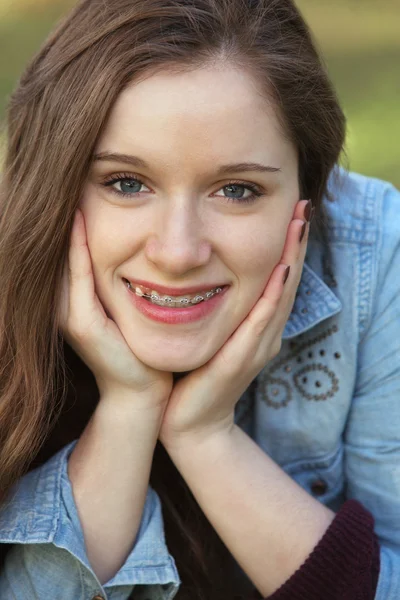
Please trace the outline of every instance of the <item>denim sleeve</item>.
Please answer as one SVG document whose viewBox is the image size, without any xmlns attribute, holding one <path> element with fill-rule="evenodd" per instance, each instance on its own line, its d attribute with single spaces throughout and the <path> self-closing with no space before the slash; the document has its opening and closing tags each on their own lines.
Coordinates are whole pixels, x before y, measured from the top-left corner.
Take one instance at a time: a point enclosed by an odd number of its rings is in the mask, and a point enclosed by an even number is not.
<svg viewBox="0 0 400 600">
<path fill-rule="evenodd" d="M 383 194 L 377 194 L 376 200 L 381 202 L 381 233 L 376 252 L 376 263 L 371 265 L 359 258 L 360 286 L 364 285 L 363 296 L 368 295 L 370 309 L 368 325 L 360 340 L 357 370 L 357 378 L 350 412 L 344 436 L 345 473 L 347 484 L 347 498 L 353 498 L 361 502 L 374 516 L 376 533 L 380 544 L 380 571 L 375 600 L 398 600 L 400 596 L 400 194 L 393 186 L 386 186 Z M 371 285 L 365 286 L 366 277 L 370 277 Z"/>
<path fill-rule="evenodd" d="M 68 459 L 76 441 L 61 450 L 46 463 L 23 477 L 0 513 L 0 543 L 11 544 L 0 577 L 0 598 L 6 600 L 89 600 L 97 596 L 111 600 L 127 600 L 133 589 L 137 587 L 137 597 L 141 598 L 140 588 L 148 600 L 166 600 L 173 597 L 174 591 L 178 589 L 180 581 L 173 558 L 169 554 L 165 541 L 160 500 L 154 490 L 149 486 L 140 526 L 134 546 L 121 569 L 105 584 L 101 585 L 91 567 L 86 554 L 83 532 L 78 515 L 67 470 Z"/>
</svg>

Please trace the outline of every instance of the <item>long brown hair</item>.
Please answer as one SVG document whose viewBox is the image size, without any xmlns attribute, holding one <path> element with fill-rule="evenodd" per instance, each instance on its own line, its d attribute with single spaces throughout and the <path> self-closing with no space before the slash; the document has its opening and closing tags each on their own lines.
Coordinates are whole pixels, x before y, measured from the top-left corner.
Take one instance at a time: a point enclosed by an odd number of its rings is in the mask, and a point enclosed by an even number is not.
<svg viewBox="0 0 400 600">
<path fill-rule="evenodd" d="M 161 70 L 191 70 L 221 60 L 250 71 L 267 98 L 273 101 L 285 132 L 298 149 L 301 195 L 320 207 L 329 175 L 338 160 L 344 141 L 345 119 L 305 23 L 292 0 L 101 0 L 81 0 L 50 36 L 27 67 L 9 101 L 7 116 L 8 140 L 0 194 L 0 500 L 4 500 L 11 486 L 28 470 L 38 465 L 67 443 L 80 436 L 99 398 L 93 375 L 62 339 L 58 326 L 58 304 L 73 215 L 79 203 L 96 144 L 118 95 L 133 81 Z M 239 597 L 228 571 L 231 567 L 230 556 L 194 500 L 189 489 L 158 442 L 153 462 L 151 483 L 162 499 L 167 542 L 183 582 L 180 598 L 218 600 Z"/>
</svg>

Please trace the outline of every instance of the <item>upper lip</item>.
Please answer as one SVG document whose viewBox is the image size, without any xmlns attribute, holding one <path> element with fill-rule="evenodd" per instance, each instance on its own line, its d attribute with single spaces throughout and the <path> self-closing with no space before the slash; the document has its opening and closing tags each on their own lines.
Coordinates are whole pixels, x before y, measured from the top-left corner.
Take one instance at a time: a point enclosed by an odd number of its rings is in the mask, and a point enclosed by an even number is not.
<svg viewBox="0 0 400 600">
<path fill-rule="evenodd" d="M 176 288 L 153 283 L 143 280 L 126 277 L 126 278 L 131 284 L 143 286 L 152 290 L 154 290 L 164 294 L 169 294 L 175 296 L 181 296 L 187 294 L 193 294 L 197 292 L 207 291 L 219 287 L 225 287 L 226 284 L 214 283 L 206 283 L 194 286 L 190 286 L 182 288 Z"/>
</svg>

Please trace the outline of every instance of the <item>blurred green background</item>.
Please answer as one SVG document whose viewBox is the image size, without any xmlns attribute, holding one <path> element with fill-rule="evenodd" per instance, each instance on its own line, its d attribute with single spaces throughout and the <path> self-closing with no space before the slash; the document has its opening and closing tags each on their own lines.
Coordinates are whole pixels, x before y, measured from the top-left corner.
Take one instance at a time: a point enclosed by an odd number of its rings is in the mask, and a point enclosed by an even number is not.
<svg viewBox="0 0 400 600">
<path fill-rule="evenodd" d="M 389 180 L 400 188 L 400 0 L 298 0 L 298 5 L 310 25 L 336 88 L 348 119 L 347 164 L 352 170 Z M 38 48 L 58 19 L 74 4 L 76 0 L 0 0 L 0 123 L 3 119 L 7 99 L 27 61 Z"/>
</svg>

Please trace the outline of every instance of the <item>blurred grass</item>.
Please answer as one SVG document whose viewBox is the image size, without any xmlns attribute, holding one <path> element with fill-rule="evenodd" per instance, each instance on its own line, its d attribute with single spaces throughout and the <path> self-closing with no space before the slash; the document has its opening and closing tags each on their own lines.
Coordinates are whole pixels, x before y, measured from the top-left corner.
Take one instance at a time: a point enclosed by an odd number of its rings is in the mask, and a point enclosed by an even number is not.
<svg viewBox="0 0 400 600">
<path fill-rule="evenodd" d="M 298 5 L 310 25 L 328 68 L 348 120 L 347 152 L 351 169 L 388 180 L 400 187 L 400 0 L 333 0 L 298 0 Z"/>
<path fill-rule="evenodd" d="M 298 0 L 298 5 L 310 25 L 322 53 L 348 119 L 348 130 L 347 151 L 350 169 L 392 181 L 400 188 L 400 0 Z M 74 0 L 0 0 L 0 122 L 3 117 L 7 99 L 26 63 L 41 44 L 55 23 L 68 7 L 74 5 Z"/>
</svg>

